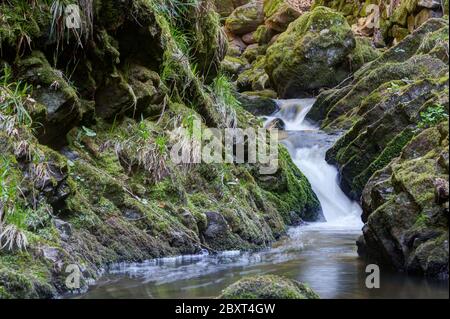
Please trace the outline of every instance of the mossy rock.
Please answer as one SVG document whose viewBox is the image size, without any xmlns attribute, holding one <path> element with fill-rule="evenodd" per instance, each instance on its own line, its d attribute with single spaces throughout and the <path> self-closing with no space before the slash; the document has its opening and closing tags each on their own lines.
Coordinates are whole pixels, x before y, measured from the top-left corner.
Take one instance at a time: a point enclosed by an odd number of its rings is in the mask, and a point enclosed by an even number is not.
<svg viewBox="0 0 450 319">
<path fill-rule="evenodd" d="M 267 51 L 265 67 L 273 85 L 281 97 L 286 98 L 301 96 L 324 87 L 331 87 L 336 85 L 346 78 L 350 72 L 347 62 L 348 57 L 354 49 L 356 44 L 353 34 L 346 20 L 342 15 L 324 7 L 317 7 L 313 11 L 306 13 L 290 25 L 287 31 L 281 35 Z"/>
<path fill-rule="evenodd" d="M 222 299 L 319 299 L 319 296 L 310 288 L 304 284 L 283 277 L 272 275 L 267 275 L 261 276 L 245 278 L 230 286 L 223 291 L 219 298 Z"/>
<path fill-rule="evenodd" d="M 231 32 L 237 35 L 242 35 L 247 34 L 256 30 L 264 21 L 264 13 L 262 3 L 263 2 L 254 0 L 246 4 L 235 9 L 231 15 L 226 19 L 225 24 L 226 28 Z"/>
<path fill-rule="evenodd" d="M 266 56 L 258 56 L 252 64 L 250 68 L 241 73 L 238 77 L 237 82 L 238 89 L 241 91 L 262 91 L 270 88 L 270 84 L 269 77 L 264 68 Z"/>
<path fill-rule="evenodd" d="M 436 182 L 448 184 L 448 169 L 439 163 L 440 153 L 447 152 L 448 144 L 448 122 L 444 121 L 438 125 L 424 131 L 409 142 L 403 150 L 400 156 L 386 167 L 375 174 L 368 183 L 363 193 L 363 203 L 366 225 L 363 230 L 364 234 L 363 249 L 368 256 L 399 270 L 418 275 L 423 275 L 443 279 L 448 278 L 448 206 L 448 197 L 442 201 L 437 197 Z"/>
</svg>

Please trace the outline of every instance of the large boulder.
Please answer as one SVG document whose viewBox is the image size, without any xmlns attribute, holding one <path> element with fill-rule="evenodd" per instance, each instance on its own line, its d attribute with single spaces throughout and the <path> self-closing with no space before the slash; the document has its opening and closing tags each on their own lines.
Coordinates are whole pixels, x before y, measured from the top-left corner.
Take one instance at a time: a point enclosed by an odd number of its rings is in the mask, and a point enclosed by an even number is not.
<svg viewBox="0 0 450 319">
<path fill-rule="evenodd" d="M 324 87 L 333 87 L 349 76 L 350 70 L 347 59 L 350 53 L 354 50 L 356 43 L 350 27 L 342 15 L 324 7 L 318 7 L 313 11 L 305 14 L 290 25 L 286 32 L 281 35 L 267 51 L 266 70 L 274 86 L 281 97 L 287 98 L 300 96 L 306 92 L 314 91 Z"/>
<path fill-rule="evenodd" d="M 235 283 L 224 290 L 219 298 L 224 299 L 319 299 L 319 296 L 310 288 L 306 285 L 293 280 L 273 275 L 267 275 L 261 276 L 245 278 Z"/>
<path fill-rule="evenodd" d="M 235 9 L 231 15 L 226 19 L 225 25 L 228 30 L 233 33 L 237 35 L 244 35 L 254 31 L 264 22 L 264 13 L 262 1 L 254 0 L 246 4 Z"/>
</svg>

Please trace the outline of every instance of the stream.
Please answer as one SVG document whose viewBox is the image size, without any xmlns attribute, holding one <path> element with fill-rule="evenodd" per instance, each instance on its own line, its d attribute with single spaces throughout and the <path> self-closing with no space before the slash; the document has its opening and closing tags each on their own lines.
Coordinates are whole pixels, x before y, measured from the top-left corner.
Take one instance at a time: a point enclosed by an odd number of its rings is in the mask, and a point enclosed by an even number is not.
<svg viewBox="0 0 450 319">
<path fill-rule="evenodd" d="M 449 298 L 448 282 L 429 280 L 381 270 L 381 289 L 368 289 L 365 284 L 366 276 L 364 262 L 358 258 L 355 244 L 363 225 L 360 218 L 361 212 L 360 206 L 346 197 L 337 184 L 338 170 L 325 161 L 325 152 L 334 143 L 338 136 L 328 135 L 304 119 L 315 101 L 313 99 L 279 100 L 280 111 L 267 119 L 267 123 L 276 118 L 282 119 L 286 125 L 287 137 L 283 142 L 288 148 L 295 162 L 310 182 L 321 203 L 326 221 L 322 223 L 314 223 L 289 229 L 288 235 L 270 248 L 255 252 L 230 251 L 212 255 L 205 252 L 199 255 L 185 256 L 152 260 L 143 263 L 115 265 L 94 285 L 86 293 L 73 297 L 78 298 L 169 298 L 173 299 L 194 298 L 213 298 L 218 296 L 224 288 L 244 277 L 262 274 L 277 274 L 306 283 L 323 298 Z"/>
</svg>

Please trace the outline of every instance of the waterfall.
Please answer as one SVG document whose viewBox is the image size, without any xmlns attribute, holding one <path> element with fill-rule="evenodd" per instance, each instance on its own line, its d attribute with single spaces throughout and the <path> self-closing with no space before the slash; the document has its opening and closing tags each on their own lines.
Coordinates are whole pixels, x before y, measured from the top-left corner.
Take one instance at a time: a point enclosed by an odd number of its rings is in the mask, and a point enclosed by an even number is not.
<svg viewBox="0 0 450 319">
<path fill-rule="evenodd" d="M 289 133 L 289 137 L 283 142 L 288 148 L 294 161 L 303 173 L 308 179 L 322 206 L 323 212 L 327 222 L 319 225 L 321 227 L 345 229 L 353 229 L 362 227 L 361 217 L 361 208 L 359 204 L 349 199 L 341 189 L 338 183 L 338 170 L 333 166 L 328 164 L 325 159 L 326 151 L 331 147 L 336 137 L 325 134 L 317 126 L 305 119 L 315 101 L 314 99 L 295 99 L 291 100 L 277 100 L 280 110 L 272 116 L 268 118 L 267 123 L 277 118 L 284 121 L 286 129 Z"/>
</svg>

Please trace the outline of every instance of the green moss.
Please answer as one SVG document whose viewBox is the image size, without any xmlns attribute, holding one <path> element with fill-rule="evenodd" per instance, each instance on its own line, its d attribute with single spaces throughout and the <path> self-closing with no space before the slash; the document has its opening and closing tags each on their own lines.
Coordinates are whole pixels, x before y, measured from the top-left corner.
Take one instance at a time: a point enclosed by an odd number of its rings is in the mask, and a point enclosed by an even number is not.
<svg viewBox="0 0 450 319">
<path fill-rule="evenodd" d="M 346 57 L 355 48 L 355 41 L 349 25 L 343 16 L 330 9 L 323 7 L 316 7 L 313 11 L 305 13 L 298 19 L 289 25 L 288 30 L 280 36 L 274 44 L 270 46 L 267 52 L 265 68 L 278 92 L 283 97 L 294 96 L 300 92 L 309 91 L 325 87 L 331 87 L 342 81 L 348 74 L 343 63 Z M 333 47 L 333 56 L 329 57 L 325 54 L 309 54 L 313 52 L 325 50 L 329 50 Z"/>
<path fill-rule="evenodd" d="M 245 278 L 225 289 L 220 296 L 221 299 L 318 299 L 319 297 L 316 293 L 307 286 L 298 282 L 274 275 Z"/>
<path fill-rule="evenodd" d="M 40 0 L 31 7 L 26 1 L 14 0 L 7 3 L 0 4 L 0 19 L 2 22 L 0 28 L 0 49 L 5 49 L 10 48 L 15 49 L 17 53 L 27 49 L 27 40 L 40 38 L 46 34 L 50 25 L 50 8 L 47 1 Z"/>
<path fill-rule="evenodd" d="M 350 57 L 352 62 L 352 70 L 357 70 L 365 64 L 370 62 L 378 58 L 382 54 L 377 49 L 373 48 L 370 39 L 361 37 L 356 37 L 356 45 L 355 50 L 351 53 Z"/>
<path fill-rule="evenodd" d="M 36 259 L 27 253 L 22 253 L 18 255 L 11 255 L 0 253 L 0 296 L 3 296 L 7 298 L 27 298 L 25 299 L 44 297 L 50 298 L 55 296 L 56 292 L 54 288 L 49 284 L 51 275 L 49 264 L 51 262 L 46 263 L 39 259 Z"/>
<path fill-rule="evenodd" d="M 414 136 L 414 131 L 410 129 L 406 129 L 396 136 L 388 143 L 386 147 L 376 159 L 360 174 L 355 178 L 354 183 L 355 187 L 361 191 L 364 187 L 372 175 L 377 171 L 382 169 L 389 164 L 392 160 L 400 155 L 402 150 Z"/>
</svg>

